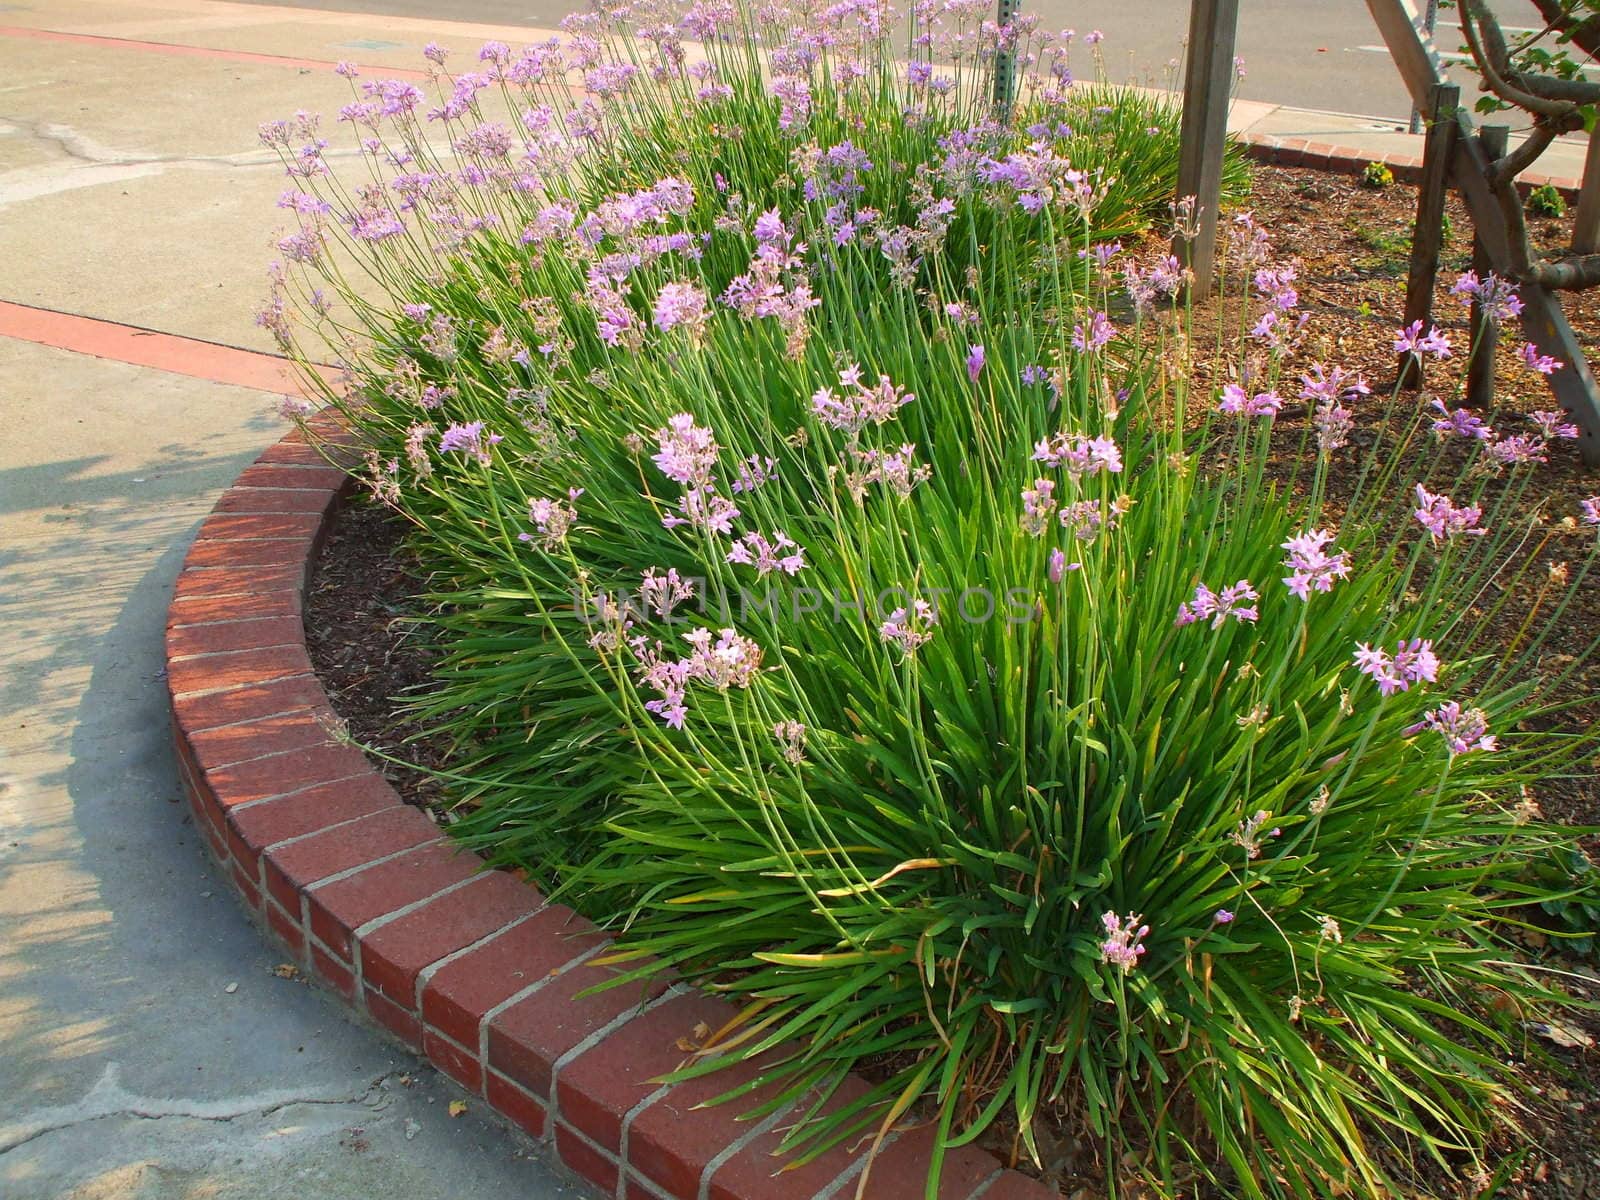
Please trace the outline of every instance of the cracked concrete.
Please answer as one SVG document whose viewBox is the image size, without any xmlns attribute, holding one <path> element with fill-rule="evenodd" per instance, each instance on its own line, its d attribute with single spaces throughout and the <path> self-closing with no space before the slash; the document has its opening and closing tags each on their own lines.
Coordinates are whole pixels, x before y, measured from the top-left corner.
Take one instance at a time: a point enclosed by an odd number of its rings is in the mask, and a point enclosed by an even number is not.
<svg viewBox="0 0 1600 1200">
<path fill-rule="evenodd" d="M 43 1136 L 110 1118 L 123 1117 L 151 1120 L 179 1117 L 203 1121 L 229 1122 L 243 1117 L 270 1117 L 291 1106 L 362 1105 L 377 1113 L 388 1105 L 380 1089 L 401 1076 L 395 1071 L 386 1072 L 355 1094 L 320 1096 L 289 1089 L 218 1100 L 200 1100 L 143 1096 L 121 1087 L 121 1064 L 112 1061 L 83 1098 L 72 1104 L 40 1108 L 0 1125 L 0 1157 Z"/>
</svg>

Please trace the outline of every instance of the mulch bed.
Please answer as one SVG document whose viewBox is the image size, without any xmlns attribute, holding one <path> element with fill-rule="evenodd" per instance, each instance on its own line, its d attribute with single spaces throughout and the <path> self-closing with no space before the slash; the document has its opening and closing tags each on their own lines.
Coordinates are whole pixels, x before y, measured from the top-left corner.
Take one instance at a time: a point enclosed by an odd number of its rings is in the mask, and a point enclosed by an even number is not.
<svg viewBox="0 0 1600 1200">
<path fill-rule="evenodd" d="M 434 656 L 416 622 L 427 579 L 404 545 L 405 521 L 367 502 L 346 504 L 333 526 L 310 589 L 306 615 L 309 650 L 324 685 L 356 743 L 388 755 L 378 765 L 404 798 L 449 823 L 448 800 L 436 773 L 450 764 L 449 744 L 421 727 L 398 699 L 427 685 Z M 1299 259 L 1301 304 L 1312 316 L 1309 357 L 1362 371 L 1375 392 L 1374 409 L 1386 398 L 1396 375 L 1391 333 L 1400 325 L 1416 192 L 1403 184 L 1373 190 L 1350 178 L 1301 169 L 1258 168 L 1249 206 L 1280 254 Z M 1533 1147 L 1496 1195 L 1531 1200 L 1600 1200 L 1600 1050 L 1554 1045 L 1530 1034 L 1520 1069 L 1532 1089 L 1529 1108 L 1520 1115 L 1526 1137 L 1502 1139 L 1507 1156 L 1529 1143 Z M 1464 355 L 1470 339 L 1466 312 L 1447 291 L 1456 274 L 1470 265 L 1472 227 L 1464 206 L 1454 197 L 1434 318 Z M 1563 445 L 1539 471 L 1535 491 L 1555 518 L 1576 511 L 1578 498 L 1600 492 L 1600 475 L 1584 470 L 1575 452 Z M 1508 329 L 1500 364 L 1496 411 L 1483 414 L 1492 423 L 1516 429 L 1517 414 L 1553 406 L 1550 396 L 1509 360 L 1522 340 Z M 1600 773 L 1551 783 L 1533 797 L 1545 817 L 1572 825 L 1600 825 Z M 1579 655 L 1600 633 L 1600 583 L 1592 583 L 1569 609 L 1553 649 Z M 1591 1001 L 1600 1001 L 1600 974 L 1594 960 L 1562 953 L 1535 931 L 1524 938 L 1528 954 L 1550 968 L 1572 973 Z M 1600 363 L 1600 292 L 1568 296 L 1566 310 L 1593 363 Z M 1581 559 L 1592 533 L 1554 535 L 1540 553 L 1549 563 Z M 1600 662 L 1574 683 L 1574 695 L 1594 698 L 1576 719 L 1600 720 Z M 1558 247 L 1570 226 L 1564 221 L 1532 219 L 1534 240 L 1546 248 Z M 1432 1179 L 1426 1186 L 1440 1196 L 1475 1197 L 1485 1183 Z M 1460 365 L 1430 368 L 1428 386 L 1451 398 Z M 1055 1177 L 1073 1196 L 1098 1194 L 1092 1180 Z M 1569 1024 L 1600 1040 L 1600 1020 L 1579 1016 Z M 1600 841 L 1584 839 L 1594 858 Z"/>
</svg>

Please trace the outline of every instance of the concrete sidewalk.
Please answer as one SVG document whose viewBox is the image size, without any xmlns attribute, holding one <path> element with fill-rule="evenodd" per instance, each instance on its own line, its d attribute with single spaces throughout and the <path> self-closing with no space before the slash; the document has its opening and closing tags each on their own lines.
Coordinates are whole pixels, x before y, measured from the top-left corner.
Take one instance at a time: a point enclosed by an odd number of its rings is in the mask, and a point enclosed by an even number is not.
<svg viewBox="0 0 1600 1200">
<path fill-rule="evenodd" d="M 117 361 L 159 341 L 134 331 L 71 351 L 0 333 L 0 405 L 8 419 L 0 451 L 0 1046 L 0 1195 L 8 1200 L 328 1197 L 454 1200 L 593 1196 L 475 1102 L 458 1118 L 447 1107 L 461 1092 L 347 1017 L 343 1005 L 305 983 L 275 973 L 283 958 L 249 922 L 192 831 L 166 729 L 161 637 L 173 579 L 195 527 L 222 488 L 283 429 L 269 376 L 248 388 Z M 62 2 L 4 8 L 0 22 L 71 25 L 96 36 L 78 41 L 0 32 L 0 299 L 266 350 L 250 312 L 261 293 L 282 170 L 255 143 L 257 123 L 304 107 L 332 112 L 347 95 L 345 80 L 294 62 L 172 53 L 170 45 L 354 57 L 332 43 L 372 36 L 372 17 L 332 23 L 326 16 L 198 2 L 147 5 Z M 50 313 L 22 323 L 0 311 L 0 328 L 50 342 Z M 440 30 L 466 53 L 489 32 Z M 133 44 L 141 34 L 167 38 L 168 47 Z"/>
<path fill-rule="evenodd" d="M 446 1113 L 455 1091 L 346 1017 L 342 1005 L 273 969 L 281 960 L 244 917 L 188 827 L 165 724 L 160 640 L 171 583 L 191 534 L 221 488 L 282 429 L 272 391 L 120 362 L 116 346 L 27 334 L 0 312 L 0 389 L 9 421 L 0 445 L 0 1026 L 0 1195 L 16 1200 L 62 1197 L 527 1197 L 588 1196 L 474 1105 L 458 1119 Z M 435 39 L 470 61 L 482 40 L 533 41 L 541 30 L 193 0 L 57 0 L 0 6 L 5 73 L 0 117 L 0 300 L 261 351 L 271 343 L 251 322 L 272 240 L 282 169 L 255 142 L 257 123 L 304 108 L 333 114 L 349 88 L 326 67 L 343 58 L 373 70 L 417 68 L 422 44 Z M 1241 102 L 1233 115 L 1239 133 L 1339 141 L 1366 155 L 1420 154 L 1420 141 L 1370 120 Z"/>
</svg>

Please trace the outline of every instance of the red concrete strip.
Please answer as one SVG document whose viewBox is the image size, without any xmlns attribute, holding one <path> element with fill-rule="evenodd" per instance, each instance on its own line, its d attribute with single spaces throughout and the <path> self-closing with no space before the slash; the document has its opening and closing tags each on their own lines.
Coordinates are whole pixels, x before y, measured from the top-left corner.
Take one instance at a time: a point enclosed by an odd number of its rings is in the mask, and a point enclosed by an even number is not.
<svg viewBox="0 0 1600 1200">
<path fill-rule="evenodd" d="M 139 51 L 177 57 L 199 58 L 316 70 L 332 70 L 337 64 L 333 61 L 309 59 L 252 52 L 121 38 L 99 35 L 0 25 L 0 36 L 24 39 L 88 45 L 105 48 Z M 374 77 L 425 80 L 430 78 L 425 71 L 395 68 L 372 68 Z"/>
<path fill-rule="evenodd" d="M 277 393 L 303 394 L 304 390 L 288 360 L 278 356 L 87 317 L 0 300 L 0 335 L 79 353 L 220 383 Z"/>
</svg>

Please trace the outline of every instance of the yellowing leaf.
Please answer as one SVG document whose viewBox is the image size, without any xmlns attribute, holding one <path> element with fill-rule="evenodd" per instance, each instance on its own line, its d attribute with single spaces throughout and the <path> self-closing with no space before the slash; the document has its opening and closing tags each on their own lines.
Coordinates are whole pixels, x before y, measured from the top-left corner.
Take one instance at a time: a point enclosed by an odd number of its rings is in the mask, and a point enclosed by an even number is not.
<svg viewBox="0 0 1600 1200">
<path fill-rule="evenodd" d="M 450 1101 L 448 1107 L 449 1115 L 453 1118 L 458 1118 L 464 1115 L 468 1109 L 468 1105 L 466 1101 L 460 1100 Z"/>
</svg>

